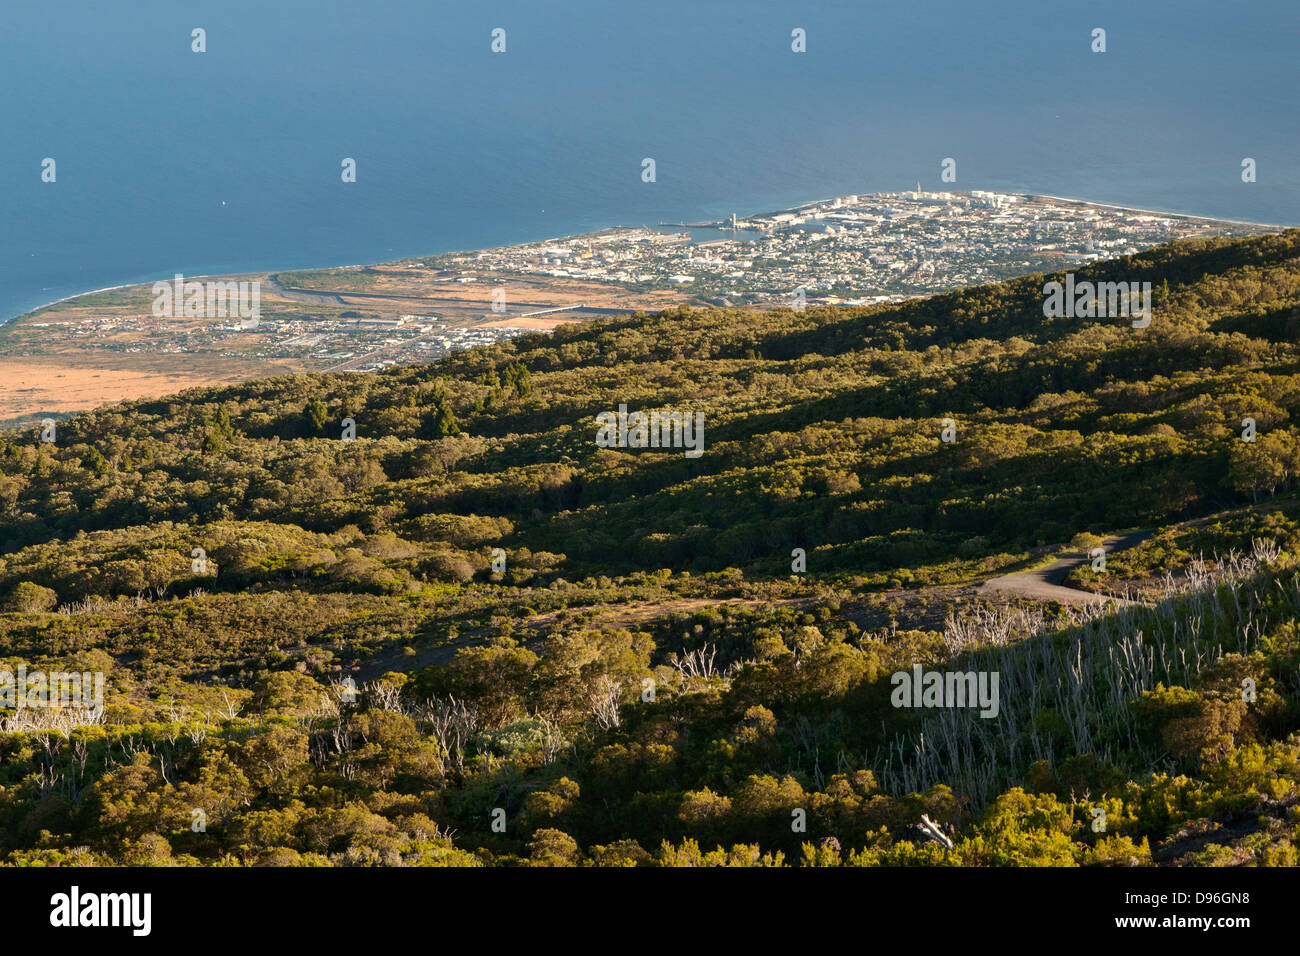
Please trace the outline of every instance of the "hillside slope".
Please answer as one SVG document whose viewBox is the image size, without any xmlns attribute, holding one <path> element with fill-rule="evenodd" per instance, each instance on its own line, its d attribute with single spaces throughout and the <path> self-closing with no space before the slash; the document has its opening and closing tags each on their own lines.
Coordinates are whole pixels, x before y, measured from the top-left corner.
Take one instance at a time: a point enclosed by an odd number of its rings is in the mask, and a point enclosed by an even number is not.
<svg viewBox="0 0 1300 956">
<path fill-rule="evenodd" d="M 1042 275 L 895 306 L 774 312 L 684 309 L 587 323 L 376 375 L 293 376 L 103 408 L 58 423 L 53 444 L 31 431 L 0 435 L 0 668 L 99 670 L 108 676 L 107 710 L 93 722 L 65 713 L 13 710 L 0 730 L 0 851 L 13 861 L 444 863 L 703 862 L 750 862 L 871 863 L 1178 862 L 1193 842 L 1206 862 L 1296 862 L 1300 719 L 1294 552 L 1300 537 L 1287 509 L 1225 541 L 1238 550 L 1114 613 L 988 608 L 972 586 L 1083 534 L 1162 526 L 1285 493 L 1300 469 L 1300 230 L 1249 239 L 1180 243 L 1078 270 L 1076 281 L 1151 281 L 1154 320 L 1045 318 Z M 944 666 L 1003 675 L 999 716 L 894 707 L 891 674 Z M 599 417 L 621 410 L 703 416 L 697 449 L 601 447 Z M 1267 819 L 1220 853 L 1187 838 L 1250 810 Z M 901 840 L 921 812 L 954 828 L 956 848 Z M 337 681 L 376 673 L 394 671 L 354 696 Z M 1089 828 L 1103 804 L 1109 828 Z"/>
</svg>

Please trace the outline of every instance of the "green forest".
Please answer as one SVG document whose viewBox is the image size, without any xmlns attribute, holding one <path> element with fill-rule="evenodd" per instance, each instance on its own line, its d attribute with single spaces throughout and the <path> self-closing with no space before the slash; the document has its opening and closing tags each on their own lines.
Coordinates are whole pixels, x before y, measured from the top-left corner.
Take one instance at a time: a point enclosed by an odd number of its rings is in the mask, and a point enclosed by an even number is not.
<svg viewBox="0 0 1300 956">
<path fill-rule="evenodd" d="M 0 432 L 0 671 L 103 673 L 103 712 L 0 705 L 0 862 L 9 865 L 764 866 L 1297 865 L 1300 852 L 1300 232 L 1177 243 L 1075 269 L 1077 280 L 1152 283 L 1152 324 L 1135 330 L 1127 318 L 1044 318 L 1042 274 L 898 304 L 768 311 L 687 308 L 588 321 L 378 374 L 296 375 L 110 406 L 55 421 L 51 442 L 36 427 Z M 989 596 L 979 585 L 1138 530 L 1142 543 L 1071 571 L 1066 586 L 1123 600 L 1092 606 Z M 895 706 L 892 675 L 915 668 L 998 674 L 997 716 L 966 709 Z M 619 410 L 703 415 L 703 450 L 598 446 L 596 417 Z"/>
</svg>

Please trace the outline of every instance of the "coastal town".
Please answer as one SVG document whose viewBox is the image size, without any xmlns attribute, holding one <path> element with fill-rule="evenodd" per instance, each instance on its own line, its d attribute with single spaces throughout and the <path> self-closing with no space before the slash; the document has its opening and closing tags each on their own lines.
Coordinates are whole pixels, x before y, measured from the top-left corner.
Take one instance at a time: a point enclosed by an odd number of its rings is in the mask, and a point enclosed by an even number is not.
<svg viewBox="0 0 1300 956">
<path fill-rule="evenodd" d="M 661 224 L 660 228 L 615 229 L 593 235 L 426 259 L 425 266 L 477 282 L 510 275 L 619 284 L 644 290 L 673 288 L 700 301 L 721 305 L 787 305 L 800 291 L 807 304 L 867 304 L 891 301 L 1129 254 L 1174 239 L 1259 233 L 1261 227 L 1044 197 L 985 192 L 927 192 L 918 187 L 912 192 L 845 196 L 777 212 L 705 223 Z"/>
<path fill-rule="evenodd" d="M 376 265 L 222 278 L 258 284 L 258 317 L 158 314 L 150 284 L 100 291 L 55 303 L 1 326 L 0 421 L 85 407 L 91 393 L 115 399 L 299 371 L 371 372 L 394 366 L 435 361 L 449 353 L 596 316 L 663 309 L 678 305 L 766 308 L 864 305 L 901 300 L 1035 272 L 1051 272 L 1143 250 L 1174 239 L 1258 234 L 1267 227 L 1115 207 L 1050 197 L 989 192 L 915 191 L 844 196 L 783 210 L 703 222 L 644 225 L 490 249 L 444 254 Z M 60 385 L 51 388 L 46 369 L 60 369 Z"/>
</svg>

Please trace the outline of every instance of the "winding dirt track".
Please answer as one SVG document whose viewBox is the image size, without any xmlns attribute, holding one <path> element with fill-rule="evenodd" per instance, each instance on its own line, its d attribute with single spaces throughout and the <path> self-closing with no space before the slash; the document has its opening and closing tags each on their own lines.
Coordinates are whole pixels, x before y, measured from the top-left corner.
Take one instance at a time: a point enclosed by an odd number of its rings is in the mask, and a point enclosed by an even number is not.
<svg viewBox="0 0 1300 956">
<path fill-rule="evenodd" d="M 1042 568 L 990 579 L 977 589 L 977 594 L 985 598 L 1014 596 L 1080 606 L 1105 604 L 1112 602 L 1119 605 L 1127 605 L 1137 603 L 1125 598 L 1090 592 L 1064 586 L 1060 583 L 1072 569 L 1086 562 L 1084 557 L 1072 557 L 1058 560 Z M 1112 536 L 1103 540 L 1108 554 L 1129 549 L 1152 535 L 1154 531 L 1140 531 L 1121 536 Z"/>
</svg>

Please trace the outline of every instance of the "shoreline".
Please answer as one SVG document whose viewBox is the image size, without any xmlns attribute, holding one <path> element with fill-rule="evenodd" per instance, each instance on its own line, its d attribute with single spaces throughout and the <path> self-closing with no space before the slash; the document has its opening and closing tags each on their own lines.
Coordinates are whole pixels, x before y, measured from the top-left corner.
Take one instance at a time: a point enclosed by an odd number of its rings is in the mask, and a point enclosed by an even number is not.
<svg viewBox="0 0 1300 956">
<path fill-rule="evenodd" d="M 190 275 L 186 279 L 223 278 L 265 274 L 272 275 L 285 271 L 323 271 L 354 268 L 367 268 L 415 259 L 480 252 L 572 239 L 630 227 L 607 226 L 595 231 L 528 240 L 480 249 L 458 249 L 405 257 L 379 262 L 305 267 L 298 269 L 261 269 L 248 272 L 215 274 L 209 273 Z M 1288 230 L 1300 226 L 1238 219 L 1230 219 L 1124 205 L 1030 191 L 1026 192 L 1008 192 L 1003 194 L 1028 199 L 1041 199 L 1133 213 L 1154 215 L 1229 225 L 1247 226 L 1272 230 Z M 87 296 L 150 284 L 151 280 L 119 284 L 80 292 L 43 303 L 16 315 L 0 317 L 0 327 L 54 306 Z M 829 203 L 837 197 L 798 203 L 781 210 L 753 215 L 762 216 L 795 211 Z M 952 190 L 929 190 L 933 192 L 956 192 Z M 911 190 L 904 190 L 897 195 L 905 195 Z M 160 279 L 151 281 L 170 281 Z"/>
<path fill-rule="evenodd" d="M 1248 220 L 1201 216 L 1194 214 L 1130 206 L 1069 197 L 1051 195 L 1044 193 L 1031 192 L 1010 194 L 1033 198 L 1038 198 L 1108 209 L 1193 220 L 1205 222 L 1252 226 L 1260 228 L 1282 230 L 1300 228 L 1300 225 L 1291 225 L 1276 223 L 1267 223 Z"/>
</svg>

